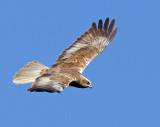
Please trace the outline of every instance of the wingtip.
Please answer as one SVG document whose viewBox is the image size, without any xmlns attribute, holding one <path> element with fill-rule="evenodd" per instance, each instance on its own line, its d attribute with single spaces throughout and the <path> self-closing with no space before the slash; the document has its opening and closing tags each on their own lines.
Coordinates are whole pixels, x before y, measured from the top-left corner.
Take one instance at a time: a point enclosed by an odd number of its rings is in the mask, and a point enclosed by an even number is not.
<svg viewBox="0 0 160 127">
<path fill-rule="evenodd" d="M 34 92 L 30 90 L 32 89 L 31 88 L 30 88 L 25 91 Z"/>
<path fill-rule="evenodd" d="M 102 30 L 103 24 L 103 22 L 101 18 L 98 23 L 98 29 Z"/>
<path fill-rule="evenodd" d="M 118 26 L 115 26 L 116 31 L 118 28 Z"/>
<path fill-rule="evenodd" d="M 115 22 L 115 19 L 111 19 L 113 20 L 111 21 L 108 29 L 108 35 L 110 35 L 113 30 Z"/>
<path fill-rule="evenodd" d="M 109 21 L 109 17 L 107 17 L 104 23 L 104 25 L 103 30 L 106 31 L 108 30 Z"/>
<path fill-rule="evenodd" d="M 112 34 L 111 32 L 110 41 L 112 41 L 113 40 L 117 32 L 118 27 L 116 26 L 113 30 Z"/>
<path fill-rule="evenodd" d="M 114 21 L 115 23 L 115 18 L 113 18 L 111 22 Z"/>
<path fill-rule="evenodd" d="M 118 26 L 115 26 L 113 30 L 113 31 L 117 32 Z"/>
<path fill-rule="evenodd" d="M 92 26 L 94 29 L 97 29 L 96 23 L 94 22 L 93 21 Z"/>
</svg>

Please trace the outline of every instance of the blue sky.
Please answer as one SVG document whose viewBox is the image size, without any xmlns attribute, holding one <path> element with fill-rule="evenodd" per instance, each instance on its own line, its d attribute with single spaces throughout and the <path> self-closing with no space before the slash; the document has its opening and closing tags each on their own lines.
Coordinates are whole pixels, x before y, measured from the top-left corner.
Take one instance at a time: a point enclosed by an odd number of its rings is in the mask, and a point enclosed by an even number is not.
<svg viewBox="0 0 160 127">
<path fill-rule="evenodd" d="M 99 0 L 95 1 L 91 0 L 60 0 L 0 0 L 0 46 L 1 50 L 0 57 L 0 61 L 1 68 L 0 75 L 1 79 L 0 92 L 0 127 L 56 127 L 119 127 L 160 127 L 160 39 L 159 35 L 160 17 L 159 0 L 147 0 L 149 1 L 139 0 L 130 1 L 128 0 Z M 70 45 L 73 41 L 87 30 L 91 25 L 93 21 L 98 22 L 99 18 L 105 20 L 106 17 L 115 18 L 118 29 L 117 35 L 104 52 L 93 60 L 85 70 L 83 74 L 92 82 L 93 89 L 85 89 L 69 88 L 64 90 L 61 94 L 55 93 L 31 93 L 26 91 L 32 84 L 17 85 L 13 84 L 12 80 L 15 73 L 28 62 L 35 60 L 47 66 L 51 66 L 63 50 Z"/>
</svg>

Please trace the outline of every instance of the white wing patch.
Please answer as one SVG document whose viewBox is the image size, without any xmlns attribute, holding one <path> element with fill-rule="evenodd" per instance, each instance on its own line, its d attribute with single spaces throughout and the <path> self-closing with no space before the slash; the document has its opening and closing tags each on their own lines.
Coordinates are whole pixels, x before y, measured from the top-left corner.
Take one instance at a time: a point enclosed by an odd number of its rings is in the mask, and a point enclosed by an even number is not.
<svg viewBox="0 0 160 127">
<path fill-rule="evenodd" d="M 50 77 L 41 77 L 38 79 L 38 83 L 37 81 L 36 85 L 41 86 L 47 85 L 51 82 Z"/>
<path fill-rule="evenodd" d="M 34 86 L 35 85 L 41 87 L 49 87 L 50 89 L 49 85 L 50 86 L 52 87 L 54 91 L 58 91 L 59 92 L 63 91 L 63 87 L 61 86 L 61 82 L 57 80 L 52 81 L 51 79 L 50 81 L 50 77 L 41 77 L 38 79 L 37 80 L 33 85 Z"/>
<path fill-rule="evenodd" d="M 100 52 L 104 51 L 105 47 L 109 44 L 110 41 L 107 39 L 105 38 L 107 37 L 97 37 L 96 40 L 95 38 L 93 42 L 92 40 L 92 44 L 96 47 L 98 47 L 99 52 Z"/>
<path fill-rule="evenodd" d="M 74 46 L 69 49 L 65 51 L 67 52 L 65 54 L 61 59 L 65 59 L 68 58 L 74 53 L 78 50 L 82 48 L 87 46 L 87 44 L 79 43 L 74 44 L 76 45 L 72 45 Z"/>
<path fill-rule="evenodd" d="M 106 39 L 106 37 L 97 37 L 97 39 L 94 39 L 92 42 L 93 45 L 97 45 L 100 44 L 101 46 L 101 44 L 106 46 L 107 45 L 109 44 L 109 41 L 110 40 Z"/>
<path fill-rule="evenodd" d="M 61 86 L 59 81 L 56 80 L 56 82 L 55 80 L 52 86 L 52 88 L 53 88 L 58 91 L 60 92 L 63 91 L 63 87 Z"/>
<path fill-rule="evenodd" d="M 82 40 L 82 43 L 79 42 L 75 44 L 69 49 L 66 50 L 65 55 L 60 59 L 67 59 L 68 58 L 74 53 L 80 49 L 85 47 L 89 45 L 87 44 L 85 44 L 85 42 L 92 43 L 92 47 L 94 44 L 95 47 L 99 47 L 100 52 L 104 50 L 104 46 L 108 45 L 109 44 L 109 40 L 107 39 L 105 38 L 107 37 L 100 37 L 102 36 L 95 38 L 90 34 L 90 37 L 84 38 L 83 37 L 84 43 Z M 103 48 L 101 50 L 101 46 L 102 44 Z"/>
</svg>

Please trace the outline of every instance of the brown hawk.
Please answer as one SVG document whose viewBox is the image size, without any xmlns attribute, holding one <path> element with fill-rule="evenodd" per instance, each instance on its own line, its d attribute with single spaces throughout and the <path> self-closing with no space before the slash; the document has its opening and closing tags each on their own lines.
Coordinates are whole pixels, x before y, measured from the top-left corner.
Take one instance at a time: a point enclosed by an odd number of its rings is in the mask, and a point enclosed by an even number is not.
<svg viewBox="0 0 160 127">
<path fill-rule="evenodd" d="M 82 73 L 86 67 L 92 60 L 94 58 L 105 50 L 106 46 L 112 41 L 117 31 L 117 27 L 114 27 L 115 19 L 114 19 L 109 23 L 109 17 L 105 19 L 104 26 L 101 19 L 99 20 L 98 27 L 96 25 L 93 21 L 93 23 L 91 27 L 68 47 L 68 48 L 63 51 L 55 62 L 51 67 L 51 68 L 45 66 L 35 61 L 29 63 L 23 67 L 20 71 L 15 74 L 13 82 L 17 84 L 23 84 L 33 82 L 32 87 L 27 90 L 31 92 L 36 91 L 57 92 L 62 92 L 64 88 L 71 86 L 77 87 L 81 88 L 92 87 L 91 82 L 86 78 L 82 75 Z"/>
</svg>

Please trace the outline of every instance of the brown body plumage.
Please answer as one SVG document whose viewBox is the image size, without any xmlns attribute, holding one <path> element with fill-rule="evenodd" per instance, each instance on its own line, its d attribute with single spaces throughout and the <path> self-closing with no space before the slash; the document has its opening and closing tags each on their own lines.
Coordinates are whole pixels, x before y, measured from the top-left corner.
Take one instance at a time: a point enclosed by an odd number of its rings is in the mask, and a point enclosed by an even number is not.
<svg viewBox="0 0 160 127">
<path fill-rule="evenodd" d="M 27 90 L 29 91 L 37 91 L 56 92 L 60 92 L 65 88 L 69 86 L 80 87 L 78 88 L 92 87 L 91 82 L 81 74 L 86 67 L 92 60 L 94 58 L 99 54 L 103 52 L 108 44 L 111 42 L 115 35 L 117 30 L 117 27 L 114 28 L 114 24 L 115 20 L 113 19 L 109 26 L 109 18 L 105 19 L 104 27 L 102 21 L 103 20 L 99 20 L 98 27 L 98 29 L 95 23 L 93 23 L 91 28 L 78 38 L 74 43 L 61 53 L 61 54 L 52 66 L 53 67 L 49 68 L 35 61 L 32 62 L 25 66 L 20 70 L 21 71 L 16 73 L 13 82 L 17 84 L 22 84 L 30 82 L 34 82 L 31 88 Z"/>
</svg>

